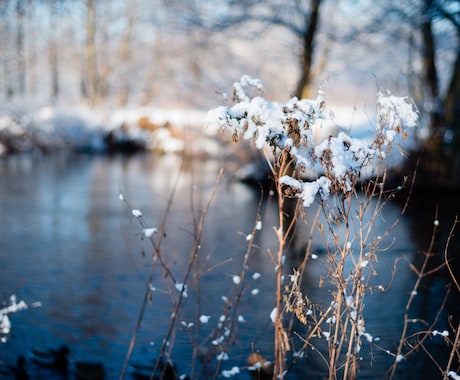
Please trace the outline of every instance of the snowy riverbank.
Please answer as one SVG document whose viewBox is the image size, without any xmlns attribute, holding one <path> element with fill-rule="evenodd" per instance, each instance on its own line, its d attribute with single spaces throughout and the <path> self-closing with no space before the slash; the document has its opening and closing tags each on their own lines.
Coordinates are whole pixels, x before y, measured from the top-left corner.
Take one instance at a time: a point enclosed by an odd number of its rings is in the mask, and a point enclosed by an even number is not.
<svg viewBox="0 0 460 380">
<path fill-rule="evenodd" d="M 124 151 L 129 152 L 140 150 L 156 150 L 166 153 L 180 152 L 184 150 L 184 136 L 191 133 L 201 133 L 205 127 L 206 113 L 196 110 L 164 110 L 151 107 L 128 108 L 118 109 L 92 109 L 84 106 L 68 107 L 39 107 L 26 109 L 12 106 L 7 106 L 0 110 L 0 156 L 18 152 L 39 151 L 50 151 L 58 149 L 66 149 L 79 151 L 96 152 Z"/>
</svg>

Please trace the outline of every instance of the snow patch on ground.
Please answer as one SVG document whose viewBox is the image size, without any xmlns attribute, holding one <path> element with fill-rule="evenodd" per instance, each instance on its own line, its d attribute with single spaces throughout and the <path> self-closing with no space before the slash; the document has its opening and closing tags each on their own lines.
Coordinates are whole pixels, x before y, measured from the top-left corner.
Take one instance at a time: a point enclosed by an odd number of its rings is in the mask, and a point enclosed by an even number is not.
<svg viewBox="0 0 460 380">
<path fill-rule="evenodd" d="M 138 107 L 114 109 L 98 108 L 91 108 L 81 105 L 73 107 L 45 106 L 20 109 L 16 106 L 8 107 L 5 103 L 0 111 L 0 156 L 13 152 L 20 152 L 36 150 L 47 151 L 57 149 L 67 149 L 99 152 L 114 149 L 139 149 L 156 150 L 166 153 L 173 153 L 182 152 L 185 148 L 185 141 L 191 134 L 202 133 L 205 125 L 206 116 L 205 111 L 172 109 L 168 110 L 151 107 Z M 199 149 L 206 149 L 206 146 L 199 145 Z"/>
</svg>

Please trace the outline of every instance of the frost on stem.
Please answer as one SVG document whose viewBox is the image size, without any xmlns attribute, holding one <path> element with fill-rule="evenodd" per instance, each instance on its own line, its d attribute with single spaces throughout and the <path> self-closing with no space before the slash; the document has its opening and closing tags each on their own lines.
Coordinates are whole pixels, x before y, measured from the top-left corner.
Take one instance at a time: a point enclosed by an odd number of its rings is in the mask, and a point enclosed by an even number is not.
<svg viewBox="0 0 460 380">
<path fill-rule="evenodd" d="M 156 228 L 144 228 L 143 231 L 145 237 L 150 238 L 150 237 L 158 232 L 158 229 Z"/>
<path fill-rule="evenodd" d="M 132 215 L 137 218 L 138 218 L 142 217 L 142 213 L 141 211 L 137 209 L 133 209 L 132 211 Z"/>
<path fill-rule="evenodd" d="M 252 140 L 258 149 L 266 149 L 276 155 L 284 152 L 289 154 L 295 165 L 295 173 L 292 177 L 284 177 L 280 179 L 284 185 L 291 188 L 290 194 L 303 200 L 304 207 L 310 206 L 318 193 L 325 200 L 331 191 L 350 192 L 359 178 L 373 175 L 375 170 L 380 167 L 394 143 L 398 134 L 404 141 L 407 136 L 407 130 L 416 126 L 418 115 L 410 99 L 378 93 L 376 105 L 377 119 L 374 136 L 366 139 L 355 139 L 342 132 L 335 137 L 331 136 L 316 146 L 313 140 L 313 128 L 318 126 L 321 121 L 328 118 L 324 112 L 325 98 L 320 90 L 316 99 L 300 99 L 293 97 L 285 104 L 270 102 L 259 96 L 251 97 L 245 92 L 248 87 L 262 88 L 260 81 L 245 75 L 233 87 L 235 105 L 230 107 L 222 106 L 208 111 L 208 127 L 216 129 L 221 129 L 230 133 L 234 141 L 241 139 Z"/>
<path fill-rule="evenodd" d="M 10 296 L 10 305 L 0 309 L 0 343 L 6 343 L 12 327 L 10 320 L 8 316 L 9 313 L 15 313 L 18 311 L 23 310 L 28 308 L 26 303 L 22 300 L 18 302 L 16 297 L 14 294 Z"/>
<path fill-rule="evenodd" d="M 187 298 L 188 296 L 188 288 L 186 284 L 180 283 L 176 283 L 175 286 L 176 290 L 177 290 L 181 293 L 184 298 Z"/>
<path fill-rule="evenodd" d="M 222 376 L 226 378 L 229 378 L 240 373 L 239 367 L 234 366 L 229 370 L 222 370 Z"/>
<path fill-rule="evenodd" d="M 211 317 L 207 315 L 201 315 L 199 318 L 199 319 L 202 324 L 205 324 L 209 322 L 209 320 Z"/>
</svg>

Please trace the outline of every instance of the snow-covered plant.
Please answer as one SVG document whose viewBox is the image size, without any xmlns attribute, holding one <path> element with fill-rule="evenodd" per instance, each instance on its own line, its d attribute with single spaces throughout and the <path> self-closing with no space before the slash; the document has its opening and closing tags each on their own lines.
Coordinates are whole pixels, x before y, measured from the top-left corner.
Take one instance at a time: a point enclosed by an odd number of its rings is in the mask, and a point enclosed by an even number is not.
<svg viewBox="0 0 460 380">
<path fill-rule="evenodd" d="M 287 153 L 295 170 L 293 174 L 280 173 L 278 180 L 290 189 L 290 193 L 303 200 L 304 207 L 310 206 L 318 193 L 324 201 L 332 190 L 346 193 L 351 191 L 358 180 L 374 175 L 391 149 L 396 136 L 406 139 L 408 129 L 416 126 L 418 116 L 410 99 L 379 93 L 377 99 L 377 121 L 373 138 L 363 139 L 353 138 L 343 132 L 328 138 L 316 146 L 312 135 L 315 128 L 321 128 L 321 122 L 332 117 L 325 112 L 325 98 L 321 90 L 315 100 L 292 98 L 285 104 L 268 101 L 261 96 L 249 97 L 245 91 L 251 87 L 261 91 L 263 87 L 259 80 L 244 76 L 234 84 L 233 99 L 236 103 L 230 107 L 222 106 L 208 112 L 208 126 L 230 132 L 235 142 L 241 138 L 254 141 L 257 148 L 271 151 L 276 158 L 281 153 Z"/>
<path fill-rule="evenodd" d="M 315 99 L 291 99 L 284 104 L 269 101 L 261 96 L 262 86 L 259 80 L 244 76 L 233 87 L 233 103 L 213 109 L 208 114 L 208 127 L 225 130 L 235 142 L 250 140 L 264 155 L 271 171 L 277 202 L 276 249 L 267 249 L 275 268 L 275 298 L 267 317 L 274 325 L 274 358 L 266 358 L 256 351 L 250 355 L 249 366 L 226 365 L 238 336 L 239 327 L 247 321 L 240 309 L 245 294 L 258 295 L 259 289 L 247 290 L 252 252 L 261 248 L 255 240 L 262 229 L 261 199 L 252 232 L 243 234 L 248 245 L 240 272 L 231 271 L 228 296 L 222 296 L 223 306 L 220 316 L 203 314 L 198 306 L 195 320 L 185 319 L 181 310 L 186 301 L 200 298 L 201 242 L 205 218 L 222 176 L 221 171 L 208 201 L 194 222 L 193 241 L 185 271 L 181 274 L 172 269 L 163 246 L 167 218 L 177 185 L 171 192 L 163 221 L 157 228 L 147 223 L 141 211 L 131 206 L 122 194 L 119 199 L 125 202 L 142 229 L 142 238 L 152 243 L 152 261 L 146 284 L 143 302 L 120 378 L 124 377 L 136 342 L 146 306 L 158 294 L 153 282 L 156 267 L 161 268 L 171 301 L 171 320 L 160 347 L 156 368 L 164 358 L 170 358 L 178 332 L 183 330 L 190 334 L 194 347 L 190 374 L 192 378 L 212 378 L 237 376 L 243 368 L 252 371 L 254 377 L 283 379 L 297 360 L 313 352 L 318 354 L 330 379 L 353 379 L 357 377 L 361 348 L 368 345 L 378 350 L 371 332 L 367 329 L 364 314 L 364 297 L 371 292 L 385 292 L 386 286 L 375 282 L 375 266 L 381 243 L 386 234 L 375 235 L 374 223 L 393 192 L 385 188 L 385 172 L 392 149 L 406 139 L 409 130 L 417 124 L 417 114 L 409 99 L 378 93 L 374 136 L 359 139 L 342 132 L 318 142 L 314 138 L 315 129 L 332 117 L 326 110 L 325 98 L 321 91 Z M 327 253 L 326 263 L 331 297 L 320 305 L 313 302 L 308 292 L 302 285 L 309 260 L 318 258 L 311 248 L 312 235 L 316 231 L 322 235 Z M 307 242 L 303 261 L 295 268 L 285 268 L 285 261 L 290 249 L 290 239 L 298 221 L 315 203 L 320 205 L 307 234 L 301 238 Z M 403 357 L 402 349 L 388 353 L 396 358 Z M 206 333 L 205 343 L 199 337 L 204 329 Z M 251 276 L 255 281 L 262 275 L 257 272 Z M 294 319 L 298 327 L 293 333 Z M 364 195 L 358 197 L 359 189 Z"/>
<path fill-rule="evenodd" d="M 379 215 L 391 192 L 383 189 L 388 159 L 392 149 L 407 138 L 408 131 L 416 126 L 418 116 L 410 99 L 378 93 L 376 105 L 376 119 L 373 136 L 361 139 L 354 138 L 343 132 L 330 136 L 316 145 L 313 137 L 314 128 L 321 128 L 321 123 L 331 117 L 326 111 L 325 98 L 321 90 L 315 99 L 299 99 L 294 97 L 284 104 L 268 101 L 261 96 L 262 85 L 259 80 L 244 76 L 233 87 L 233 105 L 216 108 L 208 112 L 208 126 L 222 130 L 231 134 L 233 141 L 250 140 L 263 152 L 269 164 L 278 195 L 279 225 L 274 229 L 279 243 L 275 259 L 276 281 L 276 302 L 270 317 L 274 324 L 275 334 L 274 371 L 273 378 L 285 377 L 287 352 L 292 350 L 294 362 L 307 347 L 315 347 L 311 339 L 319 337 L 326 340 L 327 352 L 322 358 L 327 364 L 330 379 L 336 378 L 339 371 L 344 379 L 357 377 L 359 353 L 364 342 L 372 343 L 373 337 L 366 329 L 363 313 L 364 297 L 372 288 L 369 280 L 376 275 L 373 267 L 381 238 L 374 235 L 374 220 Z M 299 285 L 308 259 L 312 255 L 307 246 L 304 262 L 289 276 L 285 273 L 283 267 L 288 237 L 295 223 L 296 212 L 287 209 L 285 201 L 287 197 L 299 199 L 304 208 L 309 208 L 317 199 L 325 216 L 320 222 L 318 218 L 314 227 L 322 233 L 328 255 L 329 282 L 332 286 L 330 306 L 322 310 L 311 304 L 307 295 L 303 294 Z M 288 312 L 293 312 L 301 323 L 310 324 L 310 328 L 302 339 L 302 347 L 298 350 L 293 350 L 294 343 L 284 319 Z M 357 193 L 361 183 L 363 188 L 364 197 L 357 201 Z M 251 97 L 249 91 L 255 92 L 257 96 Z"/>
<path fill-rule="evenodd" d="M 11 330 L 11 322 L 8 316 L 8 314 L 16 312 L 22 310 L 27 309 L 27 304 L 22 300 L 18 302 L 15 295 L 10 295 L 10 304 L 1 309 L 0 310 L 0 343 L 7 343 L 8 336 Z"/>
</svg>

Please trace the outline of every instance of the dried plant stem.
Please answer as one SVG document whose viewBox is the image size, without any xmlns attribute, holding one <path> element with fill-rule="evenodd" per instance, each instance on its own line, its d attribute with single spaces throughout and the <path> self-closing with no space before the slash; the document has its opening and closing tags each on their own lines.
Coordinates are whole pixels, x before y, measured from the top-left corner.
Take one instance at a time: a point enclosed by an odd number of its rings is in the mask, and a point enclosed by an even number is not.
<svg viewBox="0 0 460 380">
<path fill-rule="evenodd" d="M 395 359 L 393 364 L 390 370 L 389 377 L 391 380 L 394 376 L 399 362 L 401 360 L 403 347 L 406 341 L 406 337 L 408 328 L 410 321 L 409 314 L 412 303 L 416 295 L 422 280 L 422 279 L 426 274 L 426 270 L 429 260 L 432 255 L 432 251 L 435 244 L 436 234 L 438 227 L 434 225 L 432 234 L 431 239 L 428 250 L 425 254 L 424 260 L 420 269 L 418 271 L 412 264 L 411 267 L 417 275 L 417 279 L 410 293 L 409 298 L 406 305 L 403 320 L 403 326 L 397 350 L 395 354 Z M 435 217 L 436 221 L 438 217 L 438 211 L 436 208 Z"/>
<path fill-rule="evenodd" d="M 170 345 L 170 339 L 174 330 L 186 289 L 185 286 L 188 282 L 194 263 L 197 259 L 202 236 L 204 223 L 207 213 L 216 193 L 223 174 L 223 169 L 221 169 L 218 175 L 212 192 L 206 204 L 201 213 L 201 215 L 195 231 L 194 240 L 187 268 L 184 275 L 182 282 L 183 285 L 171 317 L 171 321 L 162 343 L 159 356 L 156 362 L 151 378 L 153 377 L 160 367 L 162 357 L 166 351 L 168 345 L 172 351 L 172 345 Z"/>
<path fill-rule="evenodd" d="M 449 233 L 447 241 L 444 252 L 444 260 L 447 267 L 450 275 L 458 291 L 460 292 L 460 286 L 458 281 L 456 277 L 453 272 L 452 268 L 450 266 L 448 258 L 448 250 L 450 243 L 451 240 L 454 234 L 455 229 L 457 225 L 460 221 L 458 216 L 456 216 L 452 227 Z"/>
<path fill-rule="evenodd" d="M 455 339 L 452 343 L 452 348 L 449 357 L 447 365 L 443 375 L 443 379 L 448 379 L 448 374 L 452 366 L 455 356 L 459 357 L 460 355 L 459 350 L 460 352 L 460 323 L 457 327 L 456 332 Z"/>
<path fill-rule="evenodd" d="M 275 165 L 273 173 L 275 177 L 278 199 L 279 225 L 275 232 L 278 243 L 278 247 L 276 259 L 276 310 L 275 321 L 274 342 L 275 346 L 273 379 L 280 379 L 284 378 L 284 365 L 287 351 L 289 350 L 289 344 L 287 336 L 283 326 L 282 316 L 283 284 L 283 264 L 285 252 L 286 236 L 284 206 L 285 206 L 284 197 L 279 179 L 289 169 L 289 155 L 283 151 L 279 158 L 279 166 Z"/>
<path fill-rule="evenodd" d="M 253 250 L 254 242 L 254 237 L 257 231 L 257 225 L 261 218 L 261 210 L 263 198 L 263 193 L 258 205 L 256 220 L 251 234 L 251 238 L 247 246 L 243 261 L 242 268 L 240 275 L 240 283 L 236 293 L 234 302 L 232 304 L 232 315 L 230 319 L 229 328 L 232 334 L 227 344 L 233 343 L 236 338 L 236 333 L 233 328 L 237 315 L 239 303 L 240 303 L 245 289 L 245 285 L 246 273 L 249 266 L 249 261 L 250 255 Z"/>
<path fill-rule="evenodd" d="M 456 332 L 455 339 L 452 343 L 452 348 L 449 357 L 447 365 L 443 375 L 443 379 L 448 380 L 448 374 L 452 366 L 455 357 L 460 355 L 460 322 L 456 328 Z M 449 263 L 448 256 L 448 249 L 456 227 L 459 222 L 459 218 L 457 215 L 451 229 L 449 233 L 446 245 L 444 252 L 444 258 L 446 266 L 458 292 L 460 292 L 460 286 L 458 280 L 454 274 L 452 269 Z"/>
<path fill-rule="evenodd" d="M 119 378 L 121 380 L 125 378 L 128 365 L 132 355 L 145 311 L 151 292 L 150 285 L 153 279 L 156 267 L 156 263 L 160 258 L 164 271 L 170 275 L 173 280 L 174 278 L 165 264 L 162 259 L 161 251 L 161 247 L 165 234 L 166 223 L 173 203 L 173 201 L 179 180 L 183 170 L 183 161 L 182 164 L 177 175 L 167 203 L 163 218 L 158 231 L 158 240 L 155 241 L 153 236 L 149 237 L 154 249 L 152 257 L 152 261 L 146 283 L 143 299 L 136 323 L 122 368 Z M 146 225 L 142 217 L 137 218 L 142 227 L 145 229 Z M 123 198 L 131 212 L 133 208 L 125 198 Z"/>
</svg>

